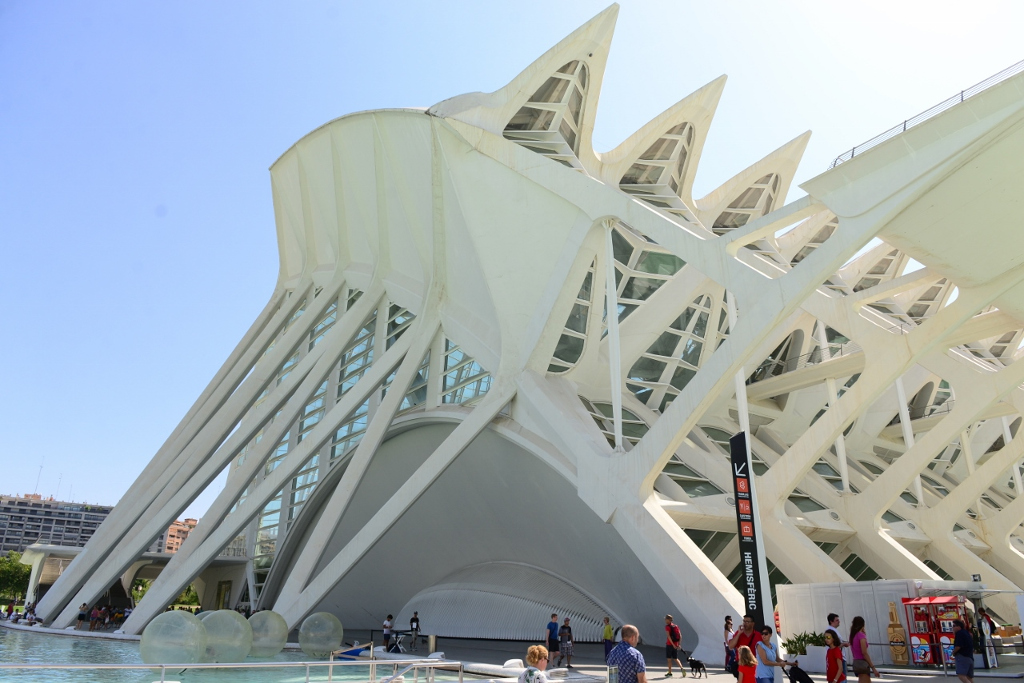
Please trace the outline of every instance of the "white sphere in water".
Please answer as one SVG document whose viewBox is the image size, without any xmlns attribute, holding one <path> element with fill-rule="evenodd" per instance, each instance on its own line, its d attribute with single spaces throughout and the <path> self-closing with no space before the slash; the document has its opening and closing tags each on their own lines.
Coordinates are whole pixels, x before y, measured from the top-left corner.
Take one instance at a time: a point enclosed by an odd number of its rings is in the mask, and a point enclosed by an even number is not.
<svg viewBox="0 0 1024 683">
<path fill-rule="evenodd" d="M 253 631 L 244 616 L 233 610 L 225 610 L 213 611 L 202 623 L 207 632 L 206 661 L 221 663 L 241 662 L 249 655 L 253 641 Z"/>
<path fill-rule="evenodd" d="M 252 657 L 266 658 L 275 656 L 281 651 L 286 643 L 289 631 L 287 623 L 283 617 L 274 611 L 267 610 L 253 613 L 248 620 L 253 632 L 253 643 L 250 653 Z"/>
<path fill-rule="evenodd" d="M 151 621 L 146 627 L 141 637 L 140 654 L 144 664 L 188 664 L 200 662 L 206 650 L 207 638 L 206 630 L 202 622 L 189 612 L 175 610 L 162 613 Z"/>
<path fill-rule="evenodd" d="M 312 657 L 326 657 L 332 652 L 340 648 L 344 633 L 341 622 L 332 614 L 325 612 L 319 612 L 311 615 L 304 620 L 299 630 L 299 643 L 303 652 Z"/>
</svg>

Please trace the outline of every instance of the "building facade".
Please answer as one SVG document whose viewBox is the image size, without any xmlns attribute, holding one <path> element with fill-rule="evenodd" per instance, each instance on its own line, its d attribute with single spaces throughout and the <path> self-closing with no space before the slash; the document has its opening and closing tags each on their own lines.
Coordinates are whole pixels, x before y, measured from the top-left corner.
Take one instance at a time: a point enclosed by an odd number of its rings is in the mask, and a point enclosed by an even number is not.
<svg viewBox="0 0 1024 683">
<path fill-rule="evenodd" d="M 453 97 L 428 109 L 367 111 L 331 121 L 296 143 L 270 168 L 281 263 L 277 288 L 250 330 L 90 543 L 41 601 L 38 613 L 60 628 L 74 621 L 76 605 L 97 595 L 225 469 L 228 483 L 124 626 L 135 634 L 193 579 L 217 588 L 217 602 L 276 609 L 295 628 L 312 611 L 331 610 L 350 628 L 375 628 L 389 611 L 402 623 L 417 609 L 427 631 L 438 635 L 533 639 L 552 610 L 573 617 L 578 639 L 597 639 L 602 616 L 658 634 L 665 611 L 680 614 L 686 647 L 704 661 L 721 661 L 720 616 L 743 613 L 727 437 L 749 430 L 771 583 L 982 576 L 989 589 L 1024 587 L 1021 489 L 1024 304 L 1019 188 L 1024 175 L 1024 76 L 1011 76 L 848 159 L 800 186 L 797 200 L 784 202 L 809 134 L 798 136 L 701 199 L 692 197 L 693 180 L 725 79 L 720 78 L 678 102 L 609 152 L 596 152 L 590 143 L 617 7 L 613 5 L 551 49 L 502 89 Z M 213 576 L 210 562 L 241 536 L 250 561 Z M 1008 593 L 986 601 L 1004 620 L 1013 617 Z"/>
<path fill-rule="evenodd" d="M 30 544 L 42 544 L 78 547 L 85 545 L 113 508 L 108 506 L 54 500 L 52 497 L 45 498 L 38 493 L 23 495 L 0 495 L 0 553 L 5 554 L 10 551 L 23 552 Z"/>
<path fill-rule="evenodd" d="M 187 518 L 183 520 L 176 520 L 171 524 L 166 533 L 166 539 L 164 540 L 162 552 L 169 553 L 174 553 L 178 551 L 190 532 L 197 525 L 198 520 L 191 518 Z"/>
</svg>

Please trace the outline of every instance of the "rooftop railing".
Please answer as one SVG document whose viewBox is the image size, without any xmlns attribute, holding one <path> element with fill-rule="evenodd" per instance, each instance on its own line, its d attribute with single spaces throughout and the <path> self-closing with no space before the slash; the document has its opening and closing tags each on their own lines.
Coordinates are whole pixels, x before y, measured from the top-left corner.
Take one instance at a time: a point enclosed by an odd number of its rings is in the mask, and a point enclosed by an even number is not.
<svg viewBox="0 0 1024 683">
<path fill-rule="evenodd" d="M 886 131 L 840 155 L 829 165 L 830 169 L 853 158 L 856 154 L 861 153 L 919 124 L 985 90 L 1015 75 L 1024 71 L 1024 61 L 1021 61 L 962 91 L 946 100 Z"/>
</svg>

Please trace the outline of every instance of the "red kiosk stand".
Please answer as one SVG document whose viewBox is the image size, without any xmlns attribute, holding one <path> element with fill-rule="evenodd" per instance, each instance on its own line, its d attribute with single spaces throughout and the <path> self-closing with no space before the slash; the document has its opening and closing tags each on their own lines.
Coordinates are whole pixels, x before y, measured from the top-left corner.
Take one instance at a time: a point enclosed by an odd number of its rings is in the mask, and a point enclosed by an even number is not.
<svg viewBox="0 0 1024 683">
<path fill-rule="evenodd" d="M 901 598 L 905 608 L 913 663 L 919 665 L 941 665 L 942 661 L 939 657 L 944 657 L 948 665 L 954 665 L 952 653 L 953 647 L 953 620 L 960 619 L 967 623 L 965 600 L 964 596 Z"/>
</svg>

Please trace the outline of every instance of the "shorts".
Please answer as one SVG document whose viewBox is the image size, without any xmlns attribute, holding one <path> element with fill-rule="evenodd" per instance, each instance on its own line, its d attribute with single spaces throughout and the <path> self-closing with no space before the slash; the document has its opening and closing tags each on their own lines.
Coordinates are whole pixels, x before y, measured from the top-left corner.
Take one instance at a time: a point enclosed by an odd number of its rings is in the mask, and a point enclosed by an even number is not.
<svg viewBox="0 0 1024 683">
<path fill-rule="evenodd" d="M 561 643 L 560 642 L 559 651 L 560 655 L 565 656 L 573 656 L 573 643 L 570 641 L 566 641 Z"/>
<path fill-rule="evenodd" d="M 559 641 L 556 639 L 549 638 L 547 642 L 547 648 L 550 653 L 559 652 Z"/>
<path fill-rule="evenodd" d="M 852 666 L 853 674 L 858 675 L 870 674 L 870 667 L 866 659 L 854 659 Z"/>
<path fill-rule="evenodd" d="M 973 656 L 970 656 L 958 654 L 954 656 L 957 675 L 965 675 L 970 678 L 973 678 L 975 666 Z"/>
<path fill-rule="evenodd" d="M 85 613 L 79 613 L 78 618 L 77 618 L 79 622 L 84 622 L 86 618 L 86 617 Z"/>
<path fill-rule="evenodd" d="M 678 659 L 678 649 L 674 645 L 670 644 L 666 644 L 665 651 L 667 660 L 673 660 Z"/>
</svg>

